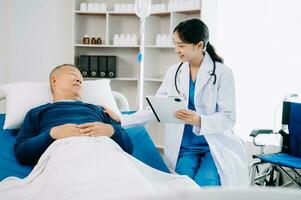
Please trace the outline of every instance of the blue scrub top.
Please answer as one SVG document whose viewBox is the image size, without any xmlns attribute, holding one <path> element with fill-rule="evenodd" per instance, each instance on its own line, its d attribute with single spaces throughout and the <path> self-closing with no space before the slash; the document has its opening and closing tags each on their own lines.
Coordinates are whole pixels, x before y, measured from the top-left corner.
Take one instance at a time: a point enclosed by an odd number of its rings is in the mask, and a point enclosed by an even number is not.
<svg viewBox="0 0 301 200">
<path fill-rule="evenodd" d="M 204 136 L 202 135 L 198 136 L 194 133 L 193 132 L 193 126 L 191 125 L 186 124 L 184 128 L 183 138 L 182 139 L 179 156 L 187 155 L 192 154 L 209 152 L 209 147 L 207 142 Z M 195 111 L 194 97 L 195 95 L 195 83 L 190 76 L 189 91 L 189 98 L 188 109 Z"/>
</svg>

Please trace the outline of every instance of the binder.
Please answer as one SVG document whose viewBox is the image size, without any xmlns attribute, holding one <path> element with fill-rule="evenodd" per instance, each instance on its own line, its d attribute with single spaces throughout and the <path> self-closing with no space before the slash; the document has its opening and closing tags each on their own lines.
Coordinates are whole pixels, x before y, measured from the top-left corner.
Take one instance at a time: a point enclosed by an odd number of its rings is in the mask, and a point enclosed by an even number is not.
<svg viewBox="0 0 301 200">
<path fill-rule="evenodd" d="M 108 72 L 107 77 L 111 78 L 115 78 L 116 76 L 116 56 L 108 56 L 108 60 L 107 67 L 108 65 L 107 72 Z"/>
<path fill-rule="evenodd" d="M 98 65 L 98 56 L 90 56 L 90 66 L 89 64 L 90 68 L 90 75 L 88 76 L 93 77 L 97 77 L 99 76 Z"/>
<path fill-rule="evenodd" d="M 99 56 L 98 58 L 99 60 L 98 65 L 99 73 L 99 77 L 103 78 L 107 77 L 107 56 Z"/>
<path fill-rule="evenodd" d="M 89 56 L 87 55 L 81 55 L 79 59 L 79 69 L 83 77 L 88 77 L 90 75 L 89 66 Z"/>
</svg>

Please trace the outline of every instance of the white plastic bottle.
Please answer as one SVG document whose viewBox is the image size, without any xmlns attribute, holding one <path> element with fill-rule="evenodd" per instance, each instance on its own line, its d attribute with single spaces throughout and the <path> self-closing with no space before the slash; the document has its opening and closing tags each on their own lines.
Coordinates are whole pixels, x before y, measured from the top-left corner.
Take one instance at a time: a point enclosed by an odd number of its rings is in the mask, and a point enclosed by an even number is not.
<svg viewBox="0 0 301 200">
<path fill-rule="evenodd" d="M 201 2 L 200 1 L 202 0 L 193 0 L 194 2 L 194 8 L 196 9 L 200 9 L 200 6 Z"/>
<path fill-rule="evenodd" d="M 105 3 L 101 3 L 100 6 L 100 12 L 106 12 L 107 11 L 107 7 Z"/>
<path fill-rule="evenodd" d="M 121 8 L 121 5 L 119 3 L 115 3 L 117 4 L 114 4 L 114 12 L 120 12 Z"/>
<path fill-rule="evenodd" d="M 163 34 L 162 39 L 162 46 L 168 46 L 168 38 L 166 34 Z"/>
<path fill-rule="evenodd" d="M 156 40 L 155 45 L 158 46 L 159 46 L 159 39 L 160 35 L 158 33 L 156 36 Z"/>
<path fill-rule="evenodd" d="M 101 8 L 100 9 L 100 4 L 99 3 L 95 3 L 94 6 L 94 12 L 100 12 Z"/>
<path fill-rule="evenodd" d="M 136 34 L 133 34 L 131 38 L 131 44 L 133 45 L 137 45 L 138 43 L 138 39 Z"/>
<path fill-rule="evenodd" d="M 167 40 L 167 45 L 169 46 L 173 46 L 173 43 L 172 36 L 170 33 L 167 38 L 168 42 Z"/>
<path fill-rule="evenodd" d="M 131 34 L 126 34 L 125 39 L 125 45 L 127 45 L 127 46 L 131 45 Z"/>
<path fill-rule="evenodd" d="M 166 4 L 165 3 L 161 3 L 160 6 L 160 10 L 161 12 L 165 12 L 166 10 Z"/>
<path fill-rule="evenodd" d="M 121 4 L 120 8 L 120 12 L 124 13 L 125 11 L 126 13 L 127 5 L 128 4 Z"/>
<path fill-rule="evenodd" d="M 119 43 L 119 45 L 124 46 L 125 44 L 125 35 L 124 34 L 120 34 Z"/>
<path fill-rule="evenodd" d="M 169 0 L 168 4 L 167 5 L 167 11 L 171 12 L 172 11 L 171 8 L 171 0 Z"/>
<path fill-rule="evenodd" d="M 88 11 L 90 12 L 94 12 L 95 5 L 93 4 L 95 3 L 88 3 Z"/>
<path fill-rule="evenodd" d="M 80 6 L 80 11 L 82 12 L 86 12 L 87 10 L 87 3 L 81 3 Z"/>
<path fill-rule="evenodd" d="M 175 0 L 174 3 L 174 11 L 177 11 L 182 10 L 182 6 L 181 8 L 182 4 L 181 6 L 181 0 Z"/>
<path fill-rule="evenodd" d="M 119 46 L 120 44 L 120 40 L 119 42 L 120 38 L 119 40 L 119 34 L 114 34 L 113 41 L 113 45 Z"/>
<path fill-rule="evenodd" d="M 163 41 L 164 43 L 163 39 L 163 35 L 162 34 L 158 34 L 157 37 L 157 41 L 156 42 L 157 46 L 163 46 Z"/>
<path fill-rule="evenodd" d="M 193 0 L 188 0 L 188 9 L 191 10 L 193 9 Z"/>
</svg>

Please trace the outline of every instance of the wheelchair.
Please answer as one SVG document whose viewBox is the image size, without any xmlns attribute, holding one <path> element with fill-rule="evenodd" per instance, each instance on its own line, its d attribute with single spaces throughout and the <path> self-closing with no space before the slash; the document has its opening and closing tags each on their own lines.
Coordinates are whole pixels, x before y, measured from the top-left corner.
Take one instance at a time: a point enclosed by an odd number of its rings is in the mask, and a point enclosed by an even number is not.
<svg viewBox="0 0 301 200">
<path fill-rule="evenodd" d="M 284 98 L 282 110 L 282 125 L 281 129 L 277 132 L 273 132 L 273 130 L 267 129 L 256 129 L 252 131 L 250 135 L 253 139 L 253 145 L 260 147 L 260 154 L 256 155 L 253 155 L 253 158 L 259 160 L 259 161 L 252 164 L 250 168 L 250 183 L 253 187 L 254 185 L 265 186 L 278 186 L 282 187 L 289 186 L 293 184 L 301 188 L 301 176 L 300 172 L 301 166 L 301 104 L 298 95 L 290 95 Z M 281 152 L 277 153 L 269 154 L 264 154 L 264 149 L 265 145 L 261 145 L 257 144 L 255 138 L 261 134 L 280 134 L 282 139 L 281 142 Z M 284 175 L 286 175 L 290 181 L 284 182 Z"/>
</svg>

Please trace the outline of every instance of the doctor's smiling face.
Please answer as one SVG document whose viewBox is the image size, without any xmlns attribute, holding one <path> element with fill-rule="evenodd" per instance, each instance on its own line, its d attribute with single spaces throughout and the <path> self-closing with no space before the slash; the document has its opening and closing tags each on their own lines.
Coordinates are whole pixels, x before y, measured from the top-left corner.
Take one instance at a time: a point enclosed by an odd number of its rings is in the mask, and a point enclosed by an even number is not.
<svg viewBox="0 0 301 200">
<path fill-rule="evenodd" d="M 198 44 L 189 43 L 185 43 L 185 42 L 181 40 L 177 31 L 175 31 L 173 35 L 173 39 L 175 46 L 175 51 L 179 57 L 182 62 L 187 61 L 189 61 L 188 62 L 193 60 L 201 55 L 202 55 L 203 44 L 204 44 L 201 40 Z"/>
<path fill-rule="evenodd" d="M 82 86 L 83 78 L 78 68 L 73 65 L 69 64 L 65 64 L 57 67 L 53 70 L 52 71 L 50 77 L 50 82 L 53 95 L 54 99 L 54 101 L 65 100 L 80 100 L 82 95 Z"/>
</svg>

